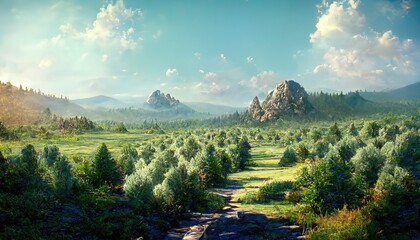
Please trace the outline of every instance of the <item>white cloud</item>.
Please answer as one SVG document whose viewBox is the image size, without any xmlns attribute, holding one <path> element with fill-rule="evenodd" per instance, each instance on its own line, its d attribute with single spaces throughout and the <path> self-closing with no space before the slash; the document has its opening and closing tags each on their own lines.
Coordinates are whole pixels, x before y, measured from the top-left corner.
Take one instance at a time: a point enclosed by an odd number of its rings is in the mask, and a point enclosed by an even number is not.
<svg viewBox="0 0 420 240">
<path fill-rule="evenodd" d="M 413 47 L 414 46 L 413 39 L 406 39 L 403 44 L 403 46 L 405 49 L 409 49 Z"/>
<path fill-rule="evenodd" d="M 136 30 L 132 27 L 128 27 L 128 23 L 133 20 L 137 16 L 142 16 L 141 10 L 139 9 L 126 8 L 123 0 L 117 0 L 115 4 L 109 3 L 105 8 L 101 8 L 91 26 L 87 27 L 84 31 L 78 31 L 70 24 L 62 24 L 59 28 L 62 34 L 60 34 L 51 40 L 56 41 L 63 35 L 77 39 L 82 39 L 90 41 L 103 41 L 103 42 L 119 44 L 123 49 L 134 49 L 137 44 L 132 36 Z"/>
<path fill-rule="evenodd" d="M 361 28 L 362 29 L 365 22 L 365 18 L 357 12 L 357 4 L 354 4 L 355 8 L 351 6 L 346 8 L 343 5 L 343 3 L 333 2 L 328 8 L 326 13 L 319 17 L 318 21 L 316 25 L 316 31 L 310 34 L 310 42 L 313 43 L 318 42 L 323 40 L 326 41 L 332 39 L 338 39 L 342 40 L 347 39 L 361 32 Z"/>
<path fill-rule="evenodd" d="M 313 71 L 315 73 L 319 73 L 323 71 L 328 70 L 329 66 L 328 64 L 321 64 L 317 66 L 316 66 Z"/>
<path fill-rule="evenodd" d="M 247 63 L 251 63 L 250 64 L 254 62 L 254 58 L 252 56 L 248 56 L 246 59 Z"/>
<path fill-rule="evenodd" d="M 125 49 L 134 49 L 136 47 L 137 43 L 132 39 L 128 39 L 128 38 L 124 36 L 120 38 L 120 45 Z"/>
<path fill-rule="evenodd" d="M 349 4 L 351 8 L 356 9 L 357 9 L 358 6 L 360 2 L 359 0 L 355 1 L 356 0 L 349 0 Z"/>
<path fill-rule="evenodd" d="M 244 80 L 240 82 L 240 85 L 250 87 L 258 90 L 262 92 L 267 92 L 275 87 L 279 82 L 279 77 L 272 71 L 265 71 L 261 72 L 256 75 L 252 76 L 250 80 Z"/>
<path fill-rule="evenodd" d="M 135 30 L 133 27 L 130 27 L 127 31 L 127 35 L 133 34 Z"/>
<path fill-rule="evenodd" d="M 199 68 L 199 72 L 202 74 L 206 73 L 203 71 L 205 70 L 200 69 Z"/>
<path fill-rule="evenodd" d="M 316 54 L 315 58 L 320 55 L 323 56 L 313 68 L 313 73 L 324 79 L 328 79 L 340 82 L 341 86 L 357 88 L 363 87 L 367 85 L 372 86 L 383 86 L 390 82 L 395 82 L 396 74 L 402 76 L 414 75 L 414 68 L 407 50 L 412 48 L 414 44 L 412 39 L 401 40 L 389 30 L 382 33 L 375 32 L 374 30 L 366 26 L 365 17 L 358 12 L 359 1 L 350 0 L 347 2 L 334 2 L 329 5 L 319 18 L 316 27 L 316 31 L 310 35 L 310 41 L 313 45 L 314 51 Z"/>
<path fill-rule="evenodd" d="M 218 77 L 218 75 L 214 72 L 208 72 L 207 74 L 206 72 L 205 79 L 205 80 L 212 81 L 216 80 Z"/>
<path fill-rule="evenodd" d="M 178 72 L 176 68 L 168 68 L 166 71 L 166 76 L 168 77 L 172 77 L 178 75 Z"/>
<path fill-rule="evenodd" d="M 200 52 L 196 52 L 193 54 L 197 59 L 201 59 L 201 53 Z"/>
<path fill-rule="evenodd" d="M 102 62 L 106 62 L 108 59 L 108 55 L 107 54 L 103 54 L 101 60 L 102 58 Z"/>
<path fill-rule="evenodd" d="M 392 22 L 394 18 L 398 18 L 405 17 L 413 7 L 413 3 L 412 0 L 398 0 L 394 1 L 382 1 L 378 4 L 378 8 L 380 12 L 386 16 L 388 20 Z"/>
<path fill-rule="evenodd" d="M 223 62 L 227 62 L 227 58 L 226 57 L 222 52 L 220 55 L 220 60 Z"/>
<path fill-rule="evenodd" d="M 230 89 L 230 87 L 229 85 L 225 86 L 223 86 L 219 83 L 213 82 L 209 83 L 205 83 L 201 82 L 192 87 L 192 89 L 199 92 L 203 94 L 208 94 L 219 95 L 223 94 Z"/>
<path fill-rule="evenodd" d="M 39 68 L 44 69 L 50 68 L 52 64 L 52 61 L 49 59 L 43 59 L 39 62 L 38 66 Z"/>
</svg>

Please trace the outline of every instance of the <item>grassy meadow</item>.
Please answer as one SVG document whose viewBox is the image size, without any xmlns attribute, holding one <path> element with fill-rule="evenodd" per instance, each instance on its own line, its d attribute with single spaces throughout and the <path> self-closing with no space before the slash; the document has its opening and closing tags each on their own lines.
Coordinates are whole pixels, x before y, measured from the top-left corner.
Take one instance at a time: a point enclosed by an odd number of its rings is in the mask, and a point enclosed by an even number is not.
<svg viewBox="0 0 420 240">
<path fill-rule="evenodd" d="M 158 136 L 155 134 L 148 134 L 145 130 L 137 129 L 133 129 L 126 133 L 118 133 L 107 131 L 94 131 L 86 132 L 81 134 L 73 135 L 66 134 L 62 135 L 58 134 L 54 135 L 50 138 L 25 138 L 18 141 L 0 141 L 1 146 L 10 148 L 11 153 L 18 153 L 27 144 L 33 144 L 36 150 L 40 150 L 47 145 L 55 145 L 59 147 L 61 153 L 68 156 L 75 155 L 89 156 L 94 154 L 94 153 L 100 144 L 105 143 L 108 147 L 111 153 L 116 154 L 123 145 L 129 143 L 135 146 L 139 146 L 143 143 L 150 141 Z"/>
<path fill-rule="evenodd" d="M 240 172 L 230 174 L 228 178 L 231 184 L 236 184 L 244 187 L 239 189 L 234 199 L 235 205 L 244 211 L 252 211 L 265 214 L 269 217 L 277 217 L 280 215 L 286 214 L 288 209 L 292 208 L 292 204 L 289 200 L 271 201 L 267 203 L 254 203 L 248 204 L 236 202 L 248 192 L 256 192 L 262 186 L 268 182 L 273 181 L 294 181 L 299 171 L 304 165 L 302 162 L 290 167 L 281 167 L 278 165 L 280 157 L 281 157 L 285 149 L 284 147 L 280 147 L 272 143 L 262 142 L 252 142 L 251 157 L 252 166 Z"/>
</svg>

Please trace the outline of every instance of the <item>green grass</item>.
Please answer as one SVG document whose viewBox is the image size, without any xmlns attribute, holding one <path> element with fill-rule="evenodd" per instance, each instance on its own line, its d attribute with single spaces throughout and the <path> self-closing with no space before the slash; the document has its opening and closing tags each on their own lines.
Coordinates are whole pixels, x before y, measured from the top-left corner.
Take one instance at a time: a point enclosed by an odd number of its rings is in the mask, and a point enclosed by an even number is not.
<svg viewBox="0 0 420 240">
<path fill-rule="evenodd" d="M 145 142 L 147 142 L 160 136 L 155 134 L 148 134 L 143 130 L 131 130 L 127 133 L 119 133 L 103 131 L 91 132 L 75 135 L 62 135 L 58 134 L 49 139 L 35 138 L 27 138 L 17 141 L 0 141 L 0 145 L 9 146 L 12 150 L 12 154 L 18 154 L 23 147 L 27 144 L 32 144 L 37 151 L 41 151 L 45 145 L 57 145 L 59 148 L 61 153 L 65 155 L 78 155 L 89 156 L 94 154 L 98 146 L 102 143 L 106 143 L 111 152 L 116 157 L 122 145 L 129 143 L 135 146 L 139 146 Z"/>
<path fill-rule="evenodd" d="M 268 181 L 294 181 L 297 173 L 304 165 L 303 162 L 290 167 L 279 167 L 278 164 L 280 158 L 284 152 L 285 148 L 272 145 L 273 144 L 261 143 L 252 143 L 251 160 L 254 162 L 255 166 L 250 167 L 243 171 L 231 174 L 230 174 L 228 179 L 232 183 L 243 186 L 244 188 L 238 191 L 238 194 L 235 199 L 249 191 L 256 191 Z M 266 214 L 268 216 L 274 217 L 284 213 L 293 205 L 289 201 L 285 200 L 283 201 L 273 201 L 269 203 L 243 204 L 238 203 L 237 206 L 243 210 L 249 211 L 253 211 Z"/>
</svg>

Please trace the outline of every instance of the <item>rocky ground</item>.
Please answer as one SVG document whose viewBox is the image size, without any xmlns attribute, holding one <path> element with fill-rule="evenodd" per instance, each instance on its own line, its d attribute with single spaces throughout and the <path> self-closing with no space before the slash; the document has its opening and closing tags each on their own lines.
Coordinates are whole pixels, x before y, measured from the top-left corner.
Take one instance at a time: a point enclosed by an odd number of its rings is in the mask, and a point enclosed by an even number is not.
<svg viewBox="0 0 420 240">
<path fill-rule="evenodd" d="M 260 213 L 245 211 L 241 211 L 236 202 L 233 200 L 236 193 L 242 186 L 233 185 L 222 188 L 213 190 L 214 193 L 226 200 L 226 206 L 222 211 L 214 213 L 192 213 L 186 216 L 184 220 L 181 220 L 176 228 L 169 230 L 165 240 L 186 239 L 190 240 L 207 239 L 236 240 L 267 239 L 298 239 L 303 238 L 300 227 L 283 219 L 271 219 Z"/>
</svg>

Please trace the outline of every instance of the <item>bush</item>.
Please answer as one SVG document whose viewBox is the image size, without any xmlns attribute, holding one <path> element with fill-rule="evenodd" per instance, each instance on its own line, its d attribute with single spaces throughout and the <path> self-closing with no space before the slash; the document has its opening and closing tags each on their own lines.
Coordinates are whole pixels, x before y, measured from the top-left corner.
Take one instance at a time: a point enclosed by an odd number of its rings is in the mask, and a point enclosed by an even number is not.
<svg viewBox="0 0 420 240">
<path fill-rule="evenodd" d="M 360 132 L 361 136 L 365 138 L 366 139 L 374 138 L 380 135 L 379 134 L 380 126 L 374 121 L 370 121 L 372 122 L 366 122 Z"/>
<path fill-rule="evenodd" d="M 164 181 L 160 184 L 156 186 L 154 190 L 154 194 L 160 205 L 163 209 L 166 209 L 175 213 L 185 212 L 188 208 L 189 210 L 193 199 L 191 199 L 190 194 L 191 194 L 188 188 L 188 177 L 189 179 L 187 168 L 185 163 L 180 163 L 180 165 L 176 167 L 172 167 L 168 172 Z"/>
<path fill-rule="evenodd" d="M 53 188 L 57 196 L 61 198 L 63 197 L 67 197 L 71 195 L 73 191 L 73 187 L 75 180 L 73 175 L 71 171 L 71 168 L 68 162 L 66 157 L 63 156 L 58 158 L 58 160 L 54 163 L 52 171 L 52 182 Z"/>
<path fill-rule="evenodd" d="M 225 172 L 220 161 L 221 159 L 217 157 L 215 148 L 211 143 L 200 153 L 196 157 L 196 159 L 191 160 L 191 164 L 199 174 L 201 183 L 203 187 L 207 188 L 211 187 L 220 186 L 224 183 L 227 177 L 227 172 Z"/>
<path fill-rule="evenodd" d="M 201 146 L 197 139 L 193 136 L 189 136 L 184 142 L 183 146 L 180 149 L 180 154 L 188 161 L 189 161 L 195 157 L 200 151 L 201 150 Z"/>
<path fill-rule="evenodd" d="M 255 203 L 259 201 L 258 199 L 257 192 L 255 191 L 249 191 L 239 197 L 238 198 L 238 202 L 246 204 L 251 204 Z"/>
<path fill-rule="evenodd" d="M 291 190 L 293 186 L 293 182 L 289 181 L 275 181 L 264 184 L 262 187 L 259 188 L 257 195 L 257 197 L 259 201 L 280 200 L 284 198 L 285 197 L 285 193 Z"/>
<path fill-rule="evenodd" d="M 127 144 L 122 147 L 118 161 L 118 164 L 122 170 L 125 175 L 129 175 L 134 172 L 135 168 L 135 163 L 138 161 L 139 157 L 137 150 L 130 144 Z"/>
<path fill-rule="evenodd" d="M 334 147 L 335 148 L 336 148 L 339 153 L 340 156 L 343 160 L 348 161 L 356 154 L 357 149 L 363 145 L 363 143 L 359 140 L 354 137 L 350 137 L 346 136 L 338 142 L 337 143 Z"/>
<path fill-rule="evenodd" d="M 334 212 L 335 210 L 343 208 L 344 204 L 352 207 L 358 204 L 359 191 L 352 177 L 351 170 L 351 164 L 341 158 L 337 150 L 333 149 L 322 159 L 307 167 L 304 167 L 299 174 L 296 182 L 295 187 L 301 194 L 301 202 L 311 206 L 314 212 L 322 213 L 322 214 Z"/>
<path fill-rule="evenodd" d="M 290 191 L 291 190 L 293 186 L 293 182 L 289 181 L 273 181 L 271 182 L 265 183 L 264 185 L 260 187 L 258 191 L 253 191 L 247 192 L 238 199 L 238 201 L 239 201 L 246 204 L 259 203 L 272 201 L 278 201 L 284 199 L 286 193 Z"/>
<path fill-rule="evenodd" d="M 122 178 L 120 170 L 116 162 L 112 157 L 106 145 L 103 143 L 98 149 L 95 155 L 93 164 L 94 168 L 94 186 L 98 187 L 103 184 L 108 184 L 115 185 L 121 183 Z"/>
<path fill-rule="evenodd" d="M 303 162 L 309 157 L 309 151 L 303 143 L 299 143 L 298 145 L 297 143 L 296 150 L 296 154 L 298 158 L 298 161 Z"/>
<path fill-rule="evenodd" d="M 128 131 L 124 124 L 122 123 L 121 123 L 117 125 L 114 131 L 118 133 L 127 133 Z"/>
<path fill-rule="evenodd" d="M 282 157 L 279 162 L 279 165 L 282 167 L 289 166 L 297 162 L 297 157 L 295 152 L 293 148 L 289 146 L 289 147 L 286 148 L 285 152 L 284 152 Z"/>
<path fill-rule="evenodd" d="M 379 228 L 386 234 L 401 232 L 405 232 L 405 229 L 412 227 L 419 226 L 419 204 L 420 194 L 418 184 L 408 171 L 391 163 L 387 163 L 379 174 L 379 177 L 375 185 L 373 193 L 372 211 Z"/>
<path fill-rule="evenodd" d="M 367 188 L 372 187 L 377 180 L 379 171 L 382 167 L 385 162 L 385 156 L 376 148 L 371 144 L 365 147 L 358 150 L 356 154 L 351 160 L 354 166 L 354 170 L 356 178 L 360 178 L 361 181 L 363 181 Z"/>
<path fill-rule="evenodd" d="M 149 211 L 155 200 L 153 194 L 153 186 L 151 178 L 143 173 L 142 171 L 136 171 L 136 172 L 128 176 L 124 185 L 124 190 L 126 194 L 135 204 L 138 208 L 144 211 Z"/>
<path fill-rule="evenodd" d="M 318 218 L 316 222 L 317 226 L 315 229 L 309 231 L 309 237 L 314 240 L 321 239 L 319 240 L 330 239 L 334 240 L 351 239 L 359 240 L 366 239 L 372 239 L 376 238 L 375 234 L 374 227 L 370 218 L 361 210 L 348 210 L 347 208 L 343 208 L 343 209 L 329 216 L 322 216 Z"/>
<path fill-rule="evenodd" d="M 60 155 L 59 148 L 56 146 L 45 146 L 41 154 L 40 155 L 40 161 L 43 167 L 52 167 L 54 163 L 58 160 Z"/>
</svg>

